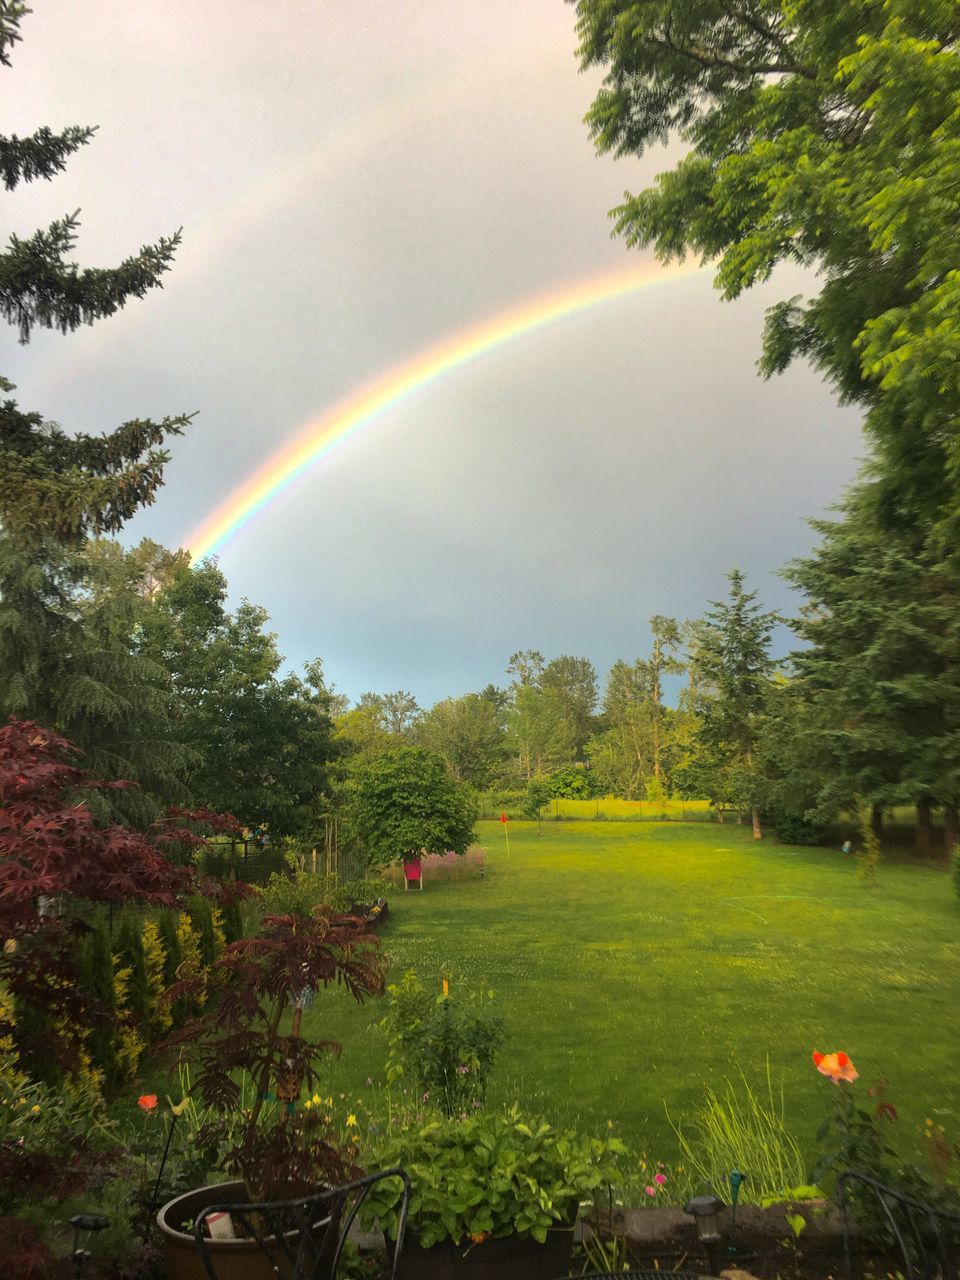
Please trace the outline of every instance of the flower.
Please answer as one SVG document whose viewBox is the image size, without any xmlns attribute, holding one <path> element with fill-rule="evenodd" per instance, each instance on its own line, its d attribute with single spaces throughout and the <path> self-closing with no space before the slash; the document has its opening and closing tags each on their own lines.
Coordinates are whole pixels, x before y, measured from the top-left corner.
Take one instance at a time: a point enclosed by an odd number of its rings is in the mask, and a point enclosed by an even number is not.
<svg viewBox="0 0 960 1280">
<path fill-rule="evenodd" d="M 473 1244 L 481 1244 L 488 1236 L 488 1232 L 477 1232 L 475 1233 L 470 1233 L 469 1238 Z"/>
<path fill-rule="evenodd" d="M 442 981 L 442 995 L 446 998 L 449 994 L 449 982 L 445 977 Z"/>
<path fill-rule="evenodd" d="M 661 1186 L 665 1184 L 666 1178 L 663 1174 L 658 1172 L 654 1178 L 655 1183 Z"/>
<path fill-rule="evenodd" d="M 652 1197 L 656 1195 L 656 1189 L 653 1185 L 649 1185 L 644 1188 L 645 1192 L 648 1196 Z"/>
<path fill-rule="evenodd" d="M 465 1075 L 469 1073 L 469 1066 L 465 1065 L 460 1065 L 456 1068 L 457 1074 Z"/>
<path fill-rule="evenodd" d="M 859 1074 L 855 1069 L 848 1055 L 843 1052 L 837 1052 L 825 1055 L 814 1050 L 812 1057 L 814 1064 L 820 1072 L 837 1084 L 842 1080 L 849 1082 L 856 1080 Z"/>
<path fill-rule="evenodd" d="M 168 1095 L 167 1100 L 172 1114 L 177 1117 L 181 1116 L 188 1107 L 190 1100 L 189 1096 L 184 1096 L 179 1104 L 174 1104 Z"/>
<path fill-rule="evenodd" d="M 146 1112 L 151 1111 L 157 1107 L 157 1095 L 142 1095 L 137 1100 L 139 1108 Z"/>
<path fill-rule="evenodd" d="M 355 1114 L 351 1113 L 347 1117 L 346 1122 L 348 1127 L 356 1127 L 357 1123 L 357 1118 Z"/>
</svg>

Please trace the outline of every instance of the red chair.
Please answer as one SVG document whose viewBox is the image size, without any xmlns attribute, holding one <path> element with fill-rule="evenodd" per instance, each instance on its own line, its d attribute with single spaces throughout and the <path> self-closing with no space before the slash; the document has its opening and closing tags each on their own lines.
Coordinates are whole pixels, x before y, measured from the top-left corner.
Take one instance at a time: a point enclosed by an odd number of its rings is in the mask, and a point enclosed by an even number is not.
<svg viewBox="0 0 960 1280">
<path fill-rule="evenodd" d="M 419 859 L 408 860 L 403 862 L 403 869 L 405 881 L 405 891 L 409 891 L 412 884 L 416 884 L 421 892 L 423 888 L 423 880 L 421 863 Z"/>
</svg>

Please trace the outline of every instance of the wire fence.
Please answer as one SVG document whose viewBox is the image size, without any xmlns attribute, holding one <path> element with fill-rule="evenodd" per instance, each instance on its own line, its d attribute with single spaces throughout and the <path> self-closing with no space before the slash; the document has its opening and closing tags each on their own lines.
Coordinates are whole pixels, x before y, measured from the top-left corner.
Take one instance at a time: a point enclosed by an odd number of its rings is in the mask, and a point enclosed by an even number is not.
<svg viewBox="0 0 960 1280">
<path fill-rule="evenodd" d="M 588 799 L 553 798 L 540 807 L 540 820 L 585 820 L 670 822 L 706 822 L 743 820 L 735 810 L 717 810 L 706 800 L 629 800 L 612 797 L 600 797 Z M 480 819 L 497 819 L 505 812 L 510 819 L 534 819 L 538 816 L 528 809 L 525 794 L 515 795 L 485 795 L 480 798 Z"/>
</svg>

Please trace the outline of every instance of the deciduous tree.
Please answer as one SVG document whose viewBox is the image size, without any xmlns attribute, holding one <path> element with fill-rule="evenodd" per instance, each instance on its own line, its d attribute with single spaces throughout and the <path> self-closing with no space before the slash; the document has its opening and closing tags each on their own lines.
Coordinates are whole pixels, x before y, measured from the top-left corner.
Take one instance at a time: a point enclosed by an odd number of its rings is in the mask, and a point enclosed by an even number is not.
<svg viewBox="0 0 960 1280">
<path fill-rule="evenodd" d="M 467 789 L 452 780 L 440 755 L 417 748 L 403 748 L 373 761 L 357 771 L 348 810 L 351 822 L 364 847 L 370 866 L 387 865 L 410 855 L 450 852 L 464 854 L 473 837 L 476 809 L 474 798 Z"/>
<path fill-rule="evenodd" d="M 615 209 L 617 231 L 633 246 L 653 245 L 663 261 L 691 253 L 717 262 L 717 284 L 728 299 L 769 277 L 779 262 L 815 267 L 820 290 L 807 299 L 786 298 L 768 312 L 761 367 L 767 375 L 804 356 L 823 372 L 843 400 L 862 403 L 877 455 L 888 519 L 918 509 L 958 516 L 957 478 L 960 455 L 960 278 L 956 270 L 955 217 L 960 165 L 955 126 L 960 108 L 960 20 L 955 0 L 840 0 L 836 3 L 790 3 L 786 0 L 643 0 L 576 0 L 582 66 L 604 68 L 607 75 L 587 117 L 599 150 L 638 155 L 654 144 L 678 137 L 689 149 L 677 165 Z"/>
</svg>

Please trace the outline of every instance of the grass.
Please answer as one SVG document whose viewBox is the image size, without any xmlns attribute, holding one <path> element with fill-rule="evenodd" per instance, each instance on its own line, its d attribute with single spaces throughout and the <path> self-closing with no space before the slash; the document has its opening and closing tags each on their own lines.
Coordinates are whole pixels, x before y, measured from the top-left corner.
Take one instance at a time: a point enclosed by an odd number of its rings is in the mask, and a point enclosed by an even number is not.
<svg viewBox="0 0 960 1280">
<path fill-rule="evenodd" d="M 427 879 L 424 893 L 393 893 L 383 940 L 395 976 L 414 966 L 426 983 L 459 972 L 496 989 L 509 1038 L 493 1078 L 493 1097 L 600 1131 L 613 1119 L 620 1134 L 655 1159 L 676 1158 L 677 1140 L 669 1121 L 684 1121 L 703 1108 L 709 1088 L 722 1093 L 727 1077 L 764 1093 L 768 1058 L 775 1082 L 784 1081 L 786 1123 L 808 1158 L 833 1086 L 814 1072 L 811 1051 L 847 1050 L 861 1073 L 858 1091 L 883 1078 L 908 1141 L 928 1116 L 960 1132 L 960 1078 L 957 1068 L 957 1011 L 960 1007 L 960 914 L 948 874 L 928 866 L 884 865 L 875 891 L 860 886 L 853 860 L 833 851 L 752 843 L 749 827 L 592 821 L 564 824 L 510 823 L 510 858 L 499 822 L 479 823 L 478 836 L 485 850 L 483 878 Z M 384 1010 L 375 1002 L 360 1009 L 343 993 L 321 994 L 305 1022 L 305 1032 L 343 1041 L 344 1059 L 332 1067 L 330 1087 L 351 1099 L 363 1094 L 365 1078 L 382 1081 L 385 1043 L 376 1025 Z"/>
</svg>

